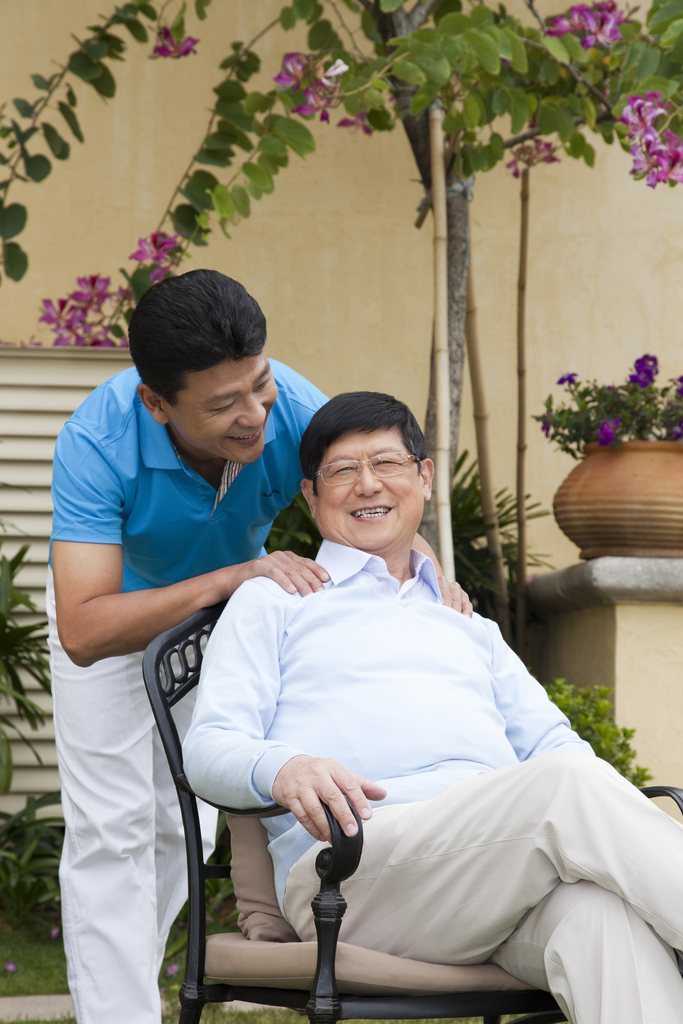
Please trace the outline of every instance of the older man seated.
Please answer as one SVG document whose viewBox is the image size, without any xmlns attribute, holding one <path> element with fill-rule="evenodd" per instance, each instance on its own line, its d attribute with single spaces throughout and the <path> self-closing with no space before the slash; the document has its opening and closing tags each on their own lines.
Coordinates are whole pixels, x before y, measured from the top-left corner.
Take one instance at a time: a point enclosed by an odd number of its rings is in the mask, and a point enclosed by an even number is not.
<svg viewBox="0 0 683 1024">
<path fill-rule="evenodd" d="M 303 598 L 262 577 L 247 581 L 236 591 L 216 627 L 206 651 L 195 716 L 184 746 L 187 777 L 198 794 L 215 802 L 245 808 L 276 801 L 293 813 L 266 820 L 280 906 L 302 940 L 315 937 L 310 902 L 319 885 L 313 862 L 329 831 L 320 801 L 327 802 L 348 834 L 356 831 L 346 796 L 364 820 L 364 852 L 357 873 L 342 886 L 349 907 L 340 930 L 344 942 L 441 965 L 495 962 L 519 979 L 552 992 L 573 1024 L 682 1024 L 683 986 L 674 951 L 683 949 L 683 828 L 594 755 L 504 642 L 496 625 L 476 614 L 470 618 L 443 605 L 432 562 L 410 547 L 431 489 L 433 470 L 419 426 L 406 406 L 385 394 L 355 393 L 337 396 L 315 414 L 301 441 L 302 488 L 324 539 L 317 558 L 332 578 L 323 591 Z"/>
</svg>

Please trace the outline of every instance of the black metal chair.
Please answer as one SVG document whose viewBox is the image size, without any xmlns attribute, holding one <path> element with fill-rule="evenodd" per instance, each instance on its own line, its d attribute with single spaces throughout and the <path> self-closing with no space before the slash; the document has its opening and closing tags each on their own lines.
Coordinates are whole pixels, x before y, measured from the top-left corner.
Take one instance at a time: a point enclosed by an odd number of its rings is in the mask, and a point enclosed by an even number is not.
<svg viewBox="0 0 683 1024">
<path fill-rule="evenodd" d="M 204 983 L 206 929 L 205 884 L 208 878 L 229 877 L 230 865 L 207 865 L 204 861 L 196 798 L 183 771 L 182 749 L 170 709 L 198 684 L 204 648 L 225 603 L 201 610 L 176 627 L 161 634 L 147 647 L 142 664 L 145 684 L 177 790 L 185 832 L 189 888 L 187 949 L 184 981 L 180 991 L 180 1024 L 198 1024 L 204 1004 L 237 1000 L 305 1011 L 312 1024 L 332 1024 L 341 1019 L 414 1019 L 483 1016 L 484 1024 L 500 1024 L 502 1015 L 524 1013 L 513 1024 L 553 1024 L 567 1020 L 552 996 L 541 990 L 466 992 L 405 997 L 393 995 L 361 996 L 339 994 L 335 977 L 335 955 L 341 920 L 347 906 L 340 892 L 340 883 L 352 875 L 358 865 L 362 849 L 362 823 L 357 817 L 359 829 L 355 838 L 345 836 L 329 809 L 325 808 L 332 832 L 332 848 L 321 851 L 315 864 L 322 886 L 313 903 L 318 943 L 317 968 L 311 992 L 265 987 L 244 987 L 221 983 Z M 247 811 L 214 805 L 227 813 L 262 818 L 288 812 L 277 805 Z M 670 796 L 683 814 L 683 790 L 664 786 L 643 788 L 645 796 Z"/>
</svg>

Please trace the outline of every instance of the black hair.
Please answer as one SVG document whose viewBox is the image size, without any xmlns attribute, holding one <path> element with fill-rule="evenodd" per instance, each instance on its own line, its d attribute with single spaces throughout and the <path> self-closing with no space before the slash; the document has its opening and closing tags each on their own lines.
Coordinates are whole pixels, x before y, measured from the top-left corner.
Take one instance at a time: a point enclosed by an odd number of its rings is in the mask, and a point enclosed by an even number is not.
<svg viewBox="0 0 683 1024">
<path fill-rule="evenodd" d="M 142 296 L 133 313 L 129 327 L 129 339 L 131 355 L 142 381 L 167 402 L 174 403 L 178 392 L 186 386 L 186 373 L 208 369 L 228 359 L 235 361 L 260 354 L 266 341 L 266 320 L 261 308 L 241 284 L 217 271 L 199 269 L 158 282 Z"/>
<path fill-rule="evenodd" d="M 299 453 L 303 476 L 313 481 L 314 493 L 317 493 L 315 473 L 319 470 L 326 451 L 333 442 L 346 433 L 357 431 L 370 433 L 379 430 L 398 429 L 403 443 L 410 454 L 420 461 L 428 457 L 428 451 L 423 433 L 413 414 L 407 405 L 392 396 L 383 393 L 359 391 L 339 394 L 315 412 L 302 437 Z"/>
</svg>

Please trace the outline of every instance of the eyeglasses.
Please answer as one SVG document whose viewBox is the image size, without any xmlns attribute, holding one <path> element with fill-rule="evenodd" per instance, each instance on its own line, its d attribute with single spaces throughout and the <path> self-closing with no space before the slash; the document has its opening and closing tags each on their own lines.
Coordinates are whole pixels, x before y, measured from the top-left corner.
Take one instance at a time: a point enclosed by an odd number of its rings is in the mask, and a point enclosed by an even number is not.
<svg viewBox="0 0 683 1024">
<path fill-rule="evenodd" d="M 346 460 L 334 462 L 322 467 L 314 476 L 320 476 L 325 484 L 331 486 L 339 486 L 354 483 L 360 475 L 362 466 L 367 464 L 378 478 L 382 479 L 405 473 L 410 467 L 411 462 L 421 463 L 417 457 L 403 452 L 390 452 L 377 455 L 367 460 Z"/>
</svg>

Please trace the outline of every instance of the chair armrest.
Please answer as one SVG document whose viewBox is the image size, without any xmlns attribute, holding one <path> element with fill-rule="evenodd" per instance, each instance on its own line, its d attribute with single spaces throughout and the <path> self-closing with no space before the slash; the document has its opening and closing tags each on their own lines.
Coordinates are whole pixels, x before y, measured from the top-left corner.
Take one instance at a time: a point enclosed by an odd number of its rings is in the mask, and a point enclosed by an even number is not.
<svg viewBox="0 0 683 1024">
<path fill-rule="evenodd" d="M 336 981 L 335 968 L 336 949 L 341 922 L 347 905 L 340 891 L 340 883 L 352 875 L 358 867 L 363 847 L 363 831 L 361 819 L 349 801 L 349 805 L 359 829 L 355 837 L 346 835 L 328 806 L 322 802 L 331 832 L 332 845 L 320 852 L 316 859 L 316 871 L 321 879 L 321 889 L 312 901 L 318 944 L 316 973 L 306 1009 L 310 1020 L 323 1020 L 330 1024 L 340 1019 L 342 1010 Z"/>
<path fill-rule="evenodd" d="M 683 816 L 683 789 L 670 786 L 655 785 L 641 788 L 639 791 L 649 798 L 660 797 L 665 796 L 670 797 L 675 803 Z"/>
</svg>

